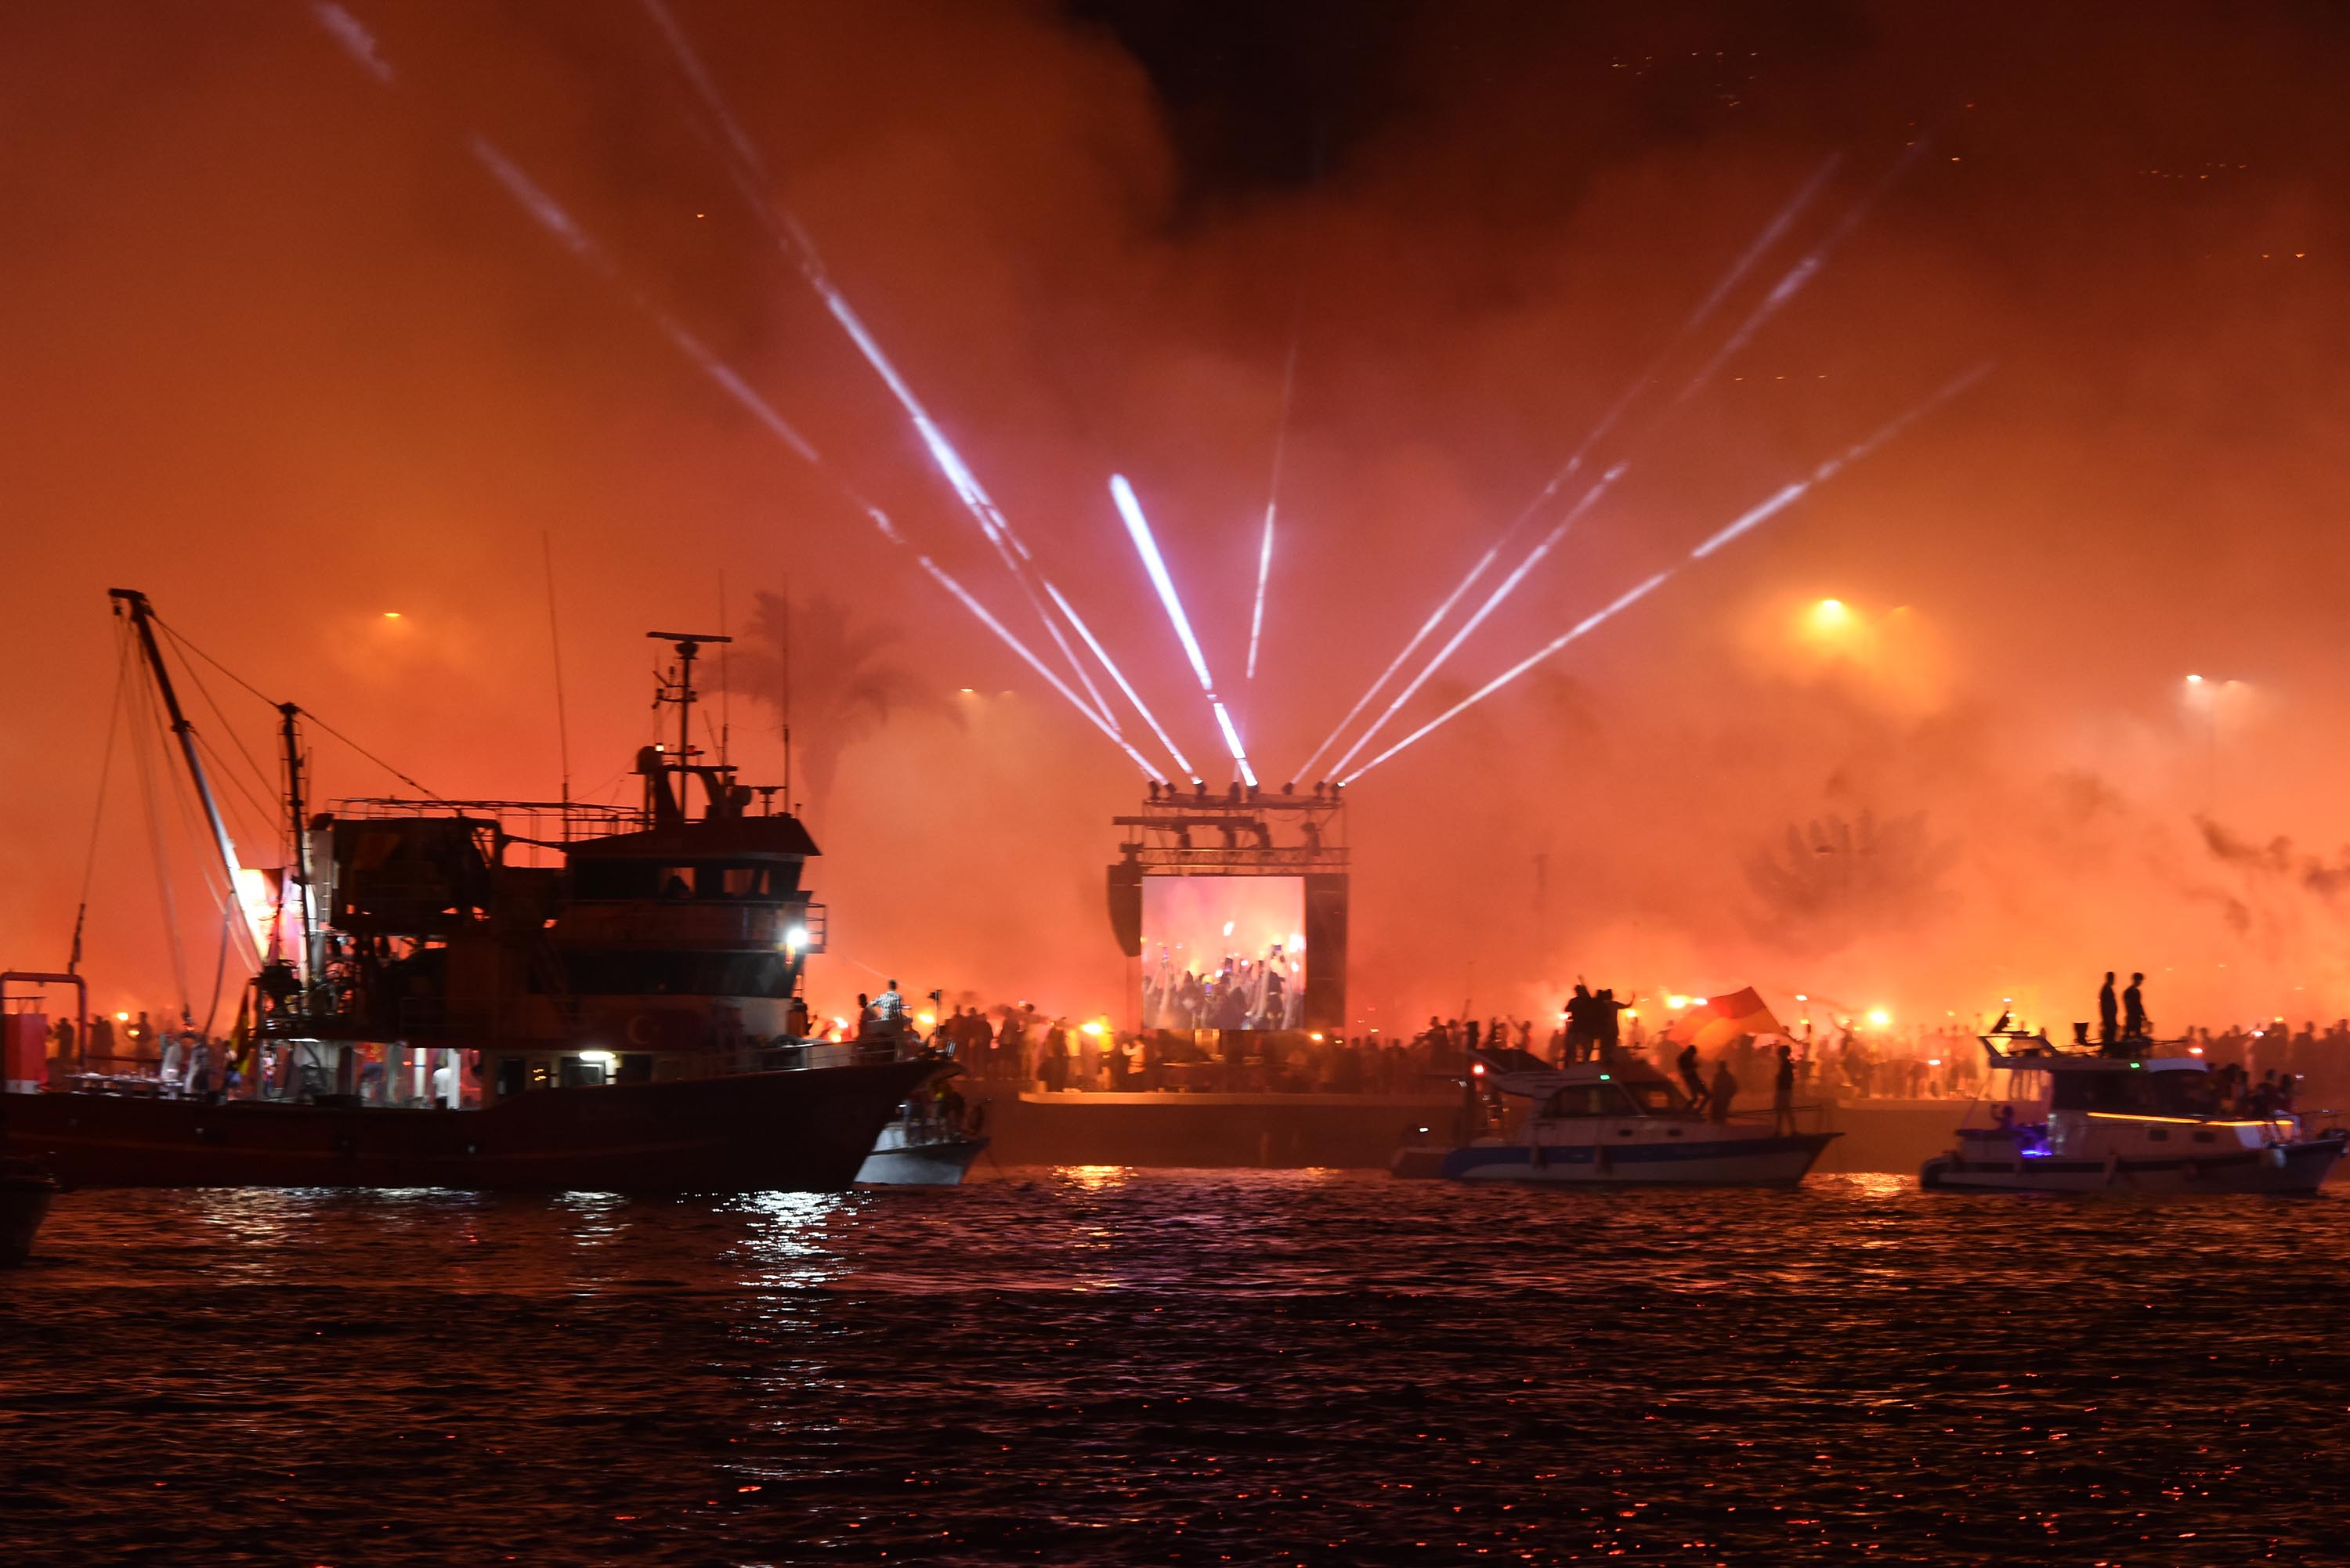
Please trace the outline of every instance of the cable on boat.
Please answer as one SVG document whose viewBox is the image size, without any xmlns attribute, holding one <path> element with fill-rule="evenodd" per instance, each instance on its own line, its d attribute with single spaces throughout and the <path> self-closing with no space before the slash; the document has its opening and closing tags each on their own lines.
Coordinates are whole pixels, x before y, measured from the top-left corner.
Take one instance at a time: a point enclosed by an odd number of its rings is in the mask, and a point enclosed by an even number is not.
<svg viewBox="0 0 2350 1568">
<path fill-rule="evenodd" d="M 181 940 L 173 885 L 172 881 L 161 815 L 156 808 L 153 766 L 142 732 L 134 750 L 165 927 L 166 941 L 183 1014 L 192 1012 L 184 954 Z M 139 689 L 142 720 L 160 730 L 161 721 L 152 693 L 143 682 Z"/>
<path fill-rule="evenodd" d="M 78 972 L 81 957 L 83 930 L 92 887 L 116 739 L 122 723 L 122 713 L 131 665 L 133 646 L 127 623 L 118 623 L 118 680 L 110 708 L 93 813 L 92 823 L 71 942 L 68 972 Z"/>
</svg>

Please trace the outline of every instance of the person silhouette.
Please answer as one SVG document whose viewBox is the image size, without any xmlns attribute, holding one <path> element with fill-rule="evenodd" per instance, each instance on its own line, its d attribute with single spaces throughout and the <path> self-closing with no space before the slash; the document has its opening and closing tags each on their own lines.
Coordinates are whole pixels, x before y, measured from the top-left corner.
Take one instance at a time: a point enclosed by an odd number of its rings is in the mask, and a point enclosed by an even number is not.
<svg viewBox="0 0 2350 1568">
<path fill-rule="evenodd" d="M 2101 1047 L 2110 1047 L 2117 1036 L 2117 1010 L 2115 988 L 2115 971 L 2106 971 L 2097 1000 L 2099 1017 L 2099 1043 Z"/>
<path fill-rule="evenodd" d="M 2148 1022 L 2142 997 L 2143 972 L 2133 972 L 2130 985 L 2125 991 L 2122 998 L 2124 1009 L 2123 1035 L 2126 1040 L 2141 1041 L 2148 1039 Z"/>
</svg>

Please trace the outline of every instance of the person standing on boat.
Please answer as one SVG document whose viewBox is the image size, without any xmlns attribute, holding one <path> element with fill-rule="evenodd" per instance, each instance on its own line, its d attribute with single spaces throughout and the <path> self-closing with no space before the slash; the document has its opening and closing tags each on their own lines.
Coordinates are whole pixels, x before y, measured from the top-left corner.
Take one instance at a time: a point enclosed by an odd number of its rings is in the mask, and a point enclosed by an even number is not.
<svg viewBox="0 0 2350 1568">
<path fill-rule="evenodd" d="M 2134 972 L 2130 985 L 2124 991 L 2122 999 L 2124 1008 L 2123 1034 L 2126 1041 L 2144 1041 L 2149 1038 L 2149 1022 L 2144 1005 L 2142 992 L 2143 972 Z"/>
<path fill-rule="evenodd" d="M 1731 1070 L 1729 1060 L 1726 1054 L 1718 1059 L 1715 1073 L 1708 1090 L 1706 1109 L 1709 1119 L 1716 1123 L 1721 1123 L 1727 1120 L 1731 1105 L 1740 1088 Z"/>
<path fill-rule="evenodd" d="M 209 1098 L 213 1089 L 213 1072 L 214 1058 L 213 1048 L 208 1039 L 200 1033 L 191 1033 L 187 1038 L 185 1092 L 192 1097 Z"/>
<path fill-rule="evenodd" d="M 1570 1062 L 1580 1062 L 1595 1053 L 1591 1049 L 1595 1044 L 1594 1020 L 1591 1007 L 1592 998 L 1586 985 L 1579 981 L 1564 1010 L 1566 1015 L 1567 1057 Z"/>
<path fill-rule="evenodd" d="M 1707 1091 L 1701 1075 L 1700 1057 L 1697 1046 L 1691 1043 L 1684 1045 L 1676 1060 L 1677 1070 L 1685 1086 L 1693 1110 L 1703 1110 L 1707 1096 Z"/>
<path fill-rule="evenodd" d="M 1591 1031 L 1601 1060 L 1611 1060 L 1620 1044 L 1621 1035 L 1620 1015 L 1629 1004 L 1617 1000 L 1611 988 L 1603 988 L 1589 1000 L 1588 1013 L 1591 1019 Z"/>
<path fill-rule="evenodd" d="M 1776 1048 L 1776 1063 L 1773 1074 L 1773 1133 L 1780 1135 L 1792 1135 L 1795 1130 L 1793 1114 L 1793 1100 L 1796 1074 L 1790 1046 L 1783 1042 Z"/>
<path fill-rule="evenodd" d="M 2099 1026 L 2099 1041 L 2101 1048 L 2109 1054 L 2117 1037 L 2117 1010 L 2115 988 L 2115 971 L 2106 971 L 2098 997 Z"/>
<path fill-rule="evenodd" d="M 878 1021 L 887 1024 L 892 1023 L 903 1017 L 905 1010 L 904 999 L 898 989 L 898 982 L 893 978 L 887 981 L 885 991 L 871 1003 L 873 1015 Z"/>
</svg>

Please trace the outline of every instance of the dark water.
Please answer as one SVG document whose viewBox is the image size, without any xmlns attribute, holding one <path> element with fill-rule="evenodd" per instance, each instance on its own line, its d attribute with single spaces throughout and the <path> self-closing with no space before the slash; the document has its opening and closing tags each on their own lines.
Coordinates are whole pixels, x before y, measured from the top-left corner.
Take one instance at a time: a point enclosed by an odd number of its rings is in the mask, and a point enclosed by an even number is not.
<svg viewBox="0 0 2350 1568">
<path fill-rule="evenodd" d="M 71 1196 L 59 1203 L 34 1266 L 0 1278 L 0 1563 L 1293 1563 L 1527 1561 L 2217 1563 L 2350 1561 L 2350 1309 L 2343 1299 L 2350 1206 L 2339 1200 L 2058 1201 L 1930 1194 L 1890 1178 L 1817 1178 L 1800 1193 L 1578 1194 L 1479 1190 L 1335 1174 L 1087 1170 L 1033 1171 L 962 1189 L 681 1202 L 242 1191 Z"/>
</svg>

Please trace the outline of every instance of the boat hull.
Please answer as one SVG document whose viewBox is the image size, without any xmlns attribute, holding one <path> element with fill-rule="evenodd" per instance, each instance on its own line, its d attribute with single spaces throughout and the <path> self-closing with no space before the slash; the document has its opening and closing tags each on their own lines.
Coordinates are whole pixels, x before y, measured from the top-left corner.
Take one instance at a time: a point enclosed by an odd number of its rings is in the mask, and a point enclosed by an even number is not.
<svg viewBox="0 0 2350 1568">
<path fill-rule="evenodd" d="M 36 1172 L 0 1170 L 0 1268 L 23 1262 L 28 1256 L 58 1183 Z"/>
<path fill-rule="evenodd" d="M 478 1111 L 146 1099 L 98 1094 L 50 1093 L 10 1096 L 5 1112 L 14 1148 L 38 1159 L 68 1187 L 435 1187 L 492 1190 L 732 1191 L 846 1189 L 901 1101 L 936 1069 L 929 1061 L 900 1061 L 662 1083 L 534 1090 Z"/>
<path fill-rule="evenodd" d="M 1800 1182 L 1836 1133 L 1759 1136 L 1687 1143 L 1496 1145 L 1457 1147 L 1446 1155 L 1435 1174 L 1450 1179 L 1571 1186 L 1675 1185 L 1724 1187 L 1792 1187 Z"/>
<path fill-rule="evenodd" d="M 960 1138 L 876 1148 L 866 1157 L 856 1176 L 859 1185 L 889 1185 L 961 1186 L 972 1164 L 988 1145 L 987 1137 Z"/>
<path fill-rule="evenodd" d="M 2336 1135 L 2264 1148 L 2242 1149 L 2198 1159 L 2141 1159 L 2020 1157 L 2011 1160 L 1937 1157 L 1920 1170 L 1920 1187 L 1931 1190 L 1967 1189 L 2099 1194 L 2314 1193 L 2344 1156 L 2346 1138 Z"/>
</svg>

